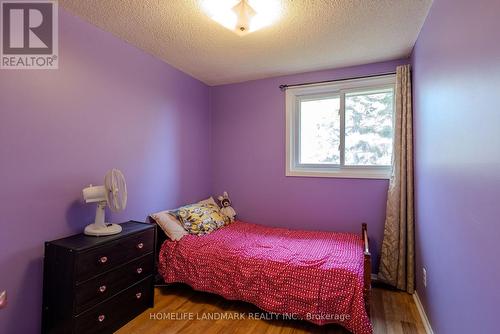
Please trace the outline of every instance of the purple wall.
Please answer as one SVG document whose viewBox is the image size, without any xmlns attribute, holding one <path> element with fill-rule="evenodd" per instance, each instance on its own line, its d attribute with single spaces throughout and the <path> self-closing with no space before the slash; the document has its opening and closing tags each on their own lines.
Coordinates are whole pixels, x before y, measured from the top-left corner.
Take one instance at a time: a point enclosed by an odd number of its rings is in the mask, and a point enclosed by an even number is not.
<svg viewBox="0 0 500 334">
<path fill-rule="evenodd" d="M 241 219 L 262 224 L 300 228 L 358 232 L 362 221 L 368 221 L 376 266 L 383 229 L 387 180 L 369 180 L 285 177 L 285 127 L 284 94 L 277 89 L 279 84 L 332 79 L 388 72 L 405 60 L 247 82 L 210 88 L 158 60 L 61 10 L 60 15 L 60 69 L 53 71 L 0 71 L 0 210 L 2 217 L 0 240 L 0 288 L 9 291 L 9 306 L 0 312 L 0 333 L 35 333 L 40 327 L 43 241 L 78 232 L 93 219 L 94 207 L 83 205 L 80 190 L 89 183 L 99 184 L 107 170 L 113 167 L 122 168 L 128 180 L 129 206 L 125 212 L 111 217 L 114 222 L 129 219 L 143 220 L 147 213 L 197 200 L 215 192 L 229 191 Z M 500 88 L 500 45 L 498 41 L 500 2 L 484 0 L 479 4 L 470 1 L 435 0 L 413 53 L 415 118 L 417 241 L 417 288 L 436 333 L 496 333 L 496 311 L 500 302 L 500 268 L 496 254 L 500 231 L 498 220 L 500 213 L 500 112 L 495 104 Z M 424 265 L 428 272 L 428 287 L 423 288 L 421 272 Z"/>
<path fill-rule="evenodd" d="M 213 154 L 213 190 L 217 193 L 228 190 L 240 219 L 250 222 L 294 228 L 359 232 L 361 222 L 368 222 L 374 256 L 375 271 L 378 267 L 378 253 L 382 239 L 388 181 L 382 180 L 328 178 L 293 177 L 285 177 L 285 94 L 277 87 L 281 84 L 288 84 L 360 76 L 394 71 L 397 65 L 409 62 L 402 60 L 333 70 L 259 80 L 238 84 L 220 86 L 211 88 L 212 140 Z"/>
<path fill-rule="evenodd" d="M 498 245 L 500 238 L 500 111 L 498 105 L 500 94 L 500 44 L 499 40 L 500 22 L 500 2 L 496 0 L 468 1 L 464 0 L 435 0 L 413 53 L 416 161 L 417 263 L 418 291 L 435 332 L 440 334 L 477 333 L 499 333 L 498 314 L 500 302 L 500 266 Z M 427 270 L 427 288 L 423 287 L 421 274 L 423 265 Z"/>
<path fill-rule="evenodd" d="M 82 204 L 81 189 L 90 183 L 101 184 L 106 171 L 114 166 L 121 169 L 128 180 L 129 200 L 127 209 L 121 214 L 112 216 L 112 220 L 118 222 L 128 219 L 144 220 L 148 213 L 201 199 L 210 193 L 209 134 L 209 90 L 207 86 L 141 51 L 61 10 L 60 15 L 60 70 L 0 70 L 0 203 L 1 221 L 0 244 L 0 290 L 7 289 L 9 294 L 9 306 L 0 312 L 0 333 L 37 333 L 40 329 L 43 242 L 78 232 L 93 219 L 95 206 Z"/>
</svg>

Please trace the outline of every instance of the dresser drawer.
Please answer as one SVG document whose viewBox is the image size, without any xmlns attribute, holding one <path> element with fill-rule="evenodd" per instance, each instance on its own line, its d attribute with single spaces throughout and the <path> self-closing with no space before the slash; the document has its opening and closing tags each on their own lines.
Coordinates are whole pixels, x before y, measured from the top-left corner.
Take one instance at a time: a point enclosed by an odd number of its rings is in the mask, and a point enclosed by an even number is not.
<svg viewBox="0 0 500 334">
<path fill-rule="evenodd" d="M 105 272 L 136 258 L 146 254 L 152 252 L 154 247 L 154 229 L 149 229 L 138 234 L 109 243 L 107 245 L 90 250 L 79 254 L 77 258 L 76 278 L 77 284 L 94 276 Z"/>
<path fill-rule="evenodd" d="M 149 254 L 138 259 L 123 265 L 114 270 L 107 272 L 81 284 L 76 287 L 75 304 L 75 313 L 78 314 L 121 291 L 152 274 L 154 265 L 154 258 Z"/>
<path fill-rule="evenodd" d="M 149 277 L 119 294 L 113 298 L 99 305 L 80 315 L 75 317 L 75 333 L 110 333 L 116 330 L 130 320 L 131 317 L 139 314 L 151 306 L 152 294 L 152 277 Z"/>
</svg>

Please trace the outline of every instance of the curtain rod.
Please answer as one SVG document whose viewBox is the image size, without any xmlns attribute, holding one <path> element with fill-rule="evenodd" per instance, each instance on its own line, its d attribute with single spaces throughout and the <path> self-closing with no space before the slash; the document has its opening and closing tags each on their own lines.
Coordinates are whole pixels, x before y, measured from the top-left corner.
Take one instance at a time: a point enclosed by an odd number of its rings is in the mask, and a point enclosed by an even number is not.
<svg viewBox="0 0 500 334">
<path fill-rule="evenodd" d="M 360 79 L 369 78 L 387 75 L 392 75 L 397 73 L 394 71 L 392 72 L 387 72 L 378 74 L 363 76 L 354 77 L 346 78 L 331 80 L 319 81 L 315 82 L 311 82 L 295 84 L 285 85 L 287 84 L 281 85 L 279 86 L 280 90 L 284 91 L 288 88 L 291 87 L 304 86 L 309 85 L 326 83 L 342 81 L 357 79 Z"/>
</svg>

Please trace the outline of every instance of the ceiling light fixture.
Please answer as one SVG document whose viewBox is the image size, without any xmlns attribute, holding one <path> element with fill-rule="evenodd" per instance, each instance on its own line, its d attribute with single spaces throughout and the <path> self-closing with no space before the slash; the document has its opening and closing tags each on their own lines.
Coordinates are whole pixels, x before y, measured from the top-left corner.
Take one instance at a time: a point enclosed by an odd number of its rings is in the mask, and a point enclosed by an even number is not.
<svg viewBox="0 0 500 334">
<path fill-rule="evenodd" d="M 246 0 L 241 0 L 237 5 L 232 8 L 232 11 L 236 13 L 237 19 L 236 29 L 243 33 L 244 33 L 250 30 L 250 21 L 256 14 L 255 10 L 248 4 Z"/>
<path fill-rule="evenodd" d="M 202 0 L 202 7 L 209 17 L 223 26 L 233 31 L 239 35 L 244 35 L 262 28 L 272 23 L 278 19 L 281 13 L 280 0 Z"/>
</svg>

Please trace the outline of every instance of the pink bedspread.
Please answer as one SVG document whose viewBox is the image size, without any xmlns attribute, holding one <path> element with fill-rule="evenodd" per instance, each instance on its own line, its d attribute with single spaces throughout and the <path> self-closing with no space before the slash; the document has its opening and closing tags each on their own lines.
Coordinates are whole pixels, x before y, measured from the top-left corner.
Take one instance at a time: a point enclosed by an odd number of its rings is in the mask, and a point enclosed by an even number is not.
<svg viewBox="0 0 500 334">
<path fill-rule="evenodd" d="M 161 246 L 159 271 L 167 283 L 180 282 L 188 284 L 197 290 L 211 292 L 232 300 L 241 300 L 249 302 L 266 311 L 285 315 L 289 317 L 305 319 L 317 324 L 337 323 L 356 334 L 372 333 L 372 327 L 364 306 L 363 295 L 363 247 L 361 237 L 356 234 L 324 232 L 301 231 L 237 222 L 204 236 L 189 235 L 177 242 L 168 240 Z"/>
</svg>

